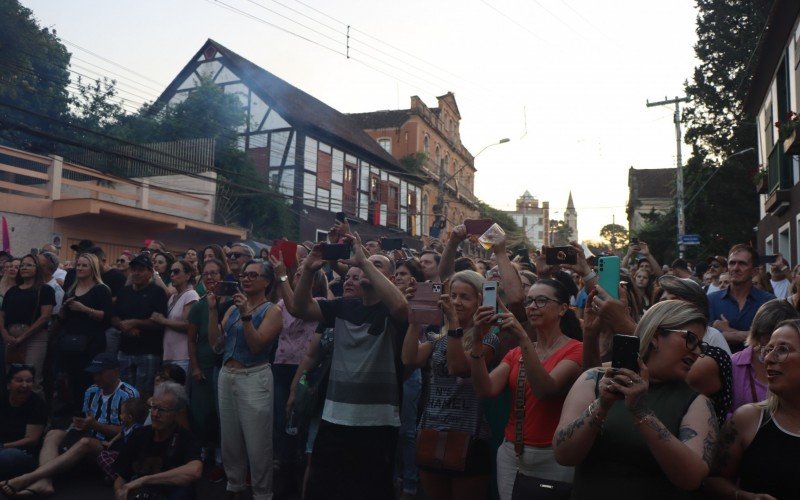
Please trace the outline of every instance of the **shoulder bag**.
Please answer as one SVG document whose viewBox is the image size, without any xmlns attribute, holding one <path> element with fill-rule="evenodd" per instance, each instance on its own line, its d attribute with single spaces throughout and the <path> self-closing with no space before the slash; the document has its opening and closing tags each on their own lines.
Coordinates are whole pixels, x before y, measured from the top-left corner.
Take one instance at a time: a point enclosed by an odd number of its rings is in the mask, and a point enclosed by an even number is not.
<svg viewBox="0 0 800 500">
<path fill-rule="evenodd" d="M 569 483 L 525 475 L 519 470 L 520 466 L 518 464 L 518 470 L 516 475 L 512 492 L 512 500 L 568 500 L 573 486 Z M 524 450 L 524 438 L 523 434 L 525 413 L 525 387 L 526 371 L 523 357 L 521 360 L 517 380 L 515 410 L 516 422 L 514 447 L 518 463 L 521 464 L 522 457 Z"/>
</svg>

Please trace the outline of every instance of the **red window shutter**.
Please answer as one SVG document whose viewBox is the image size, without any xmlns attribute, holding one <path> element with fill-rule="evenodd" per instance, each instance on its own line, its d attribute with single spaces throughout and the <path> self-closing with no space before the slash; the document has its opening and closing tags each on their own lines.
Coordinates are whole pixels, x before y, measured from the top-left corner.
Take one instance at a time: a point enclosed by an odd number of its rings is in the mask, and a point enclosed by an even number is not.
<svg viewBox="0 0 800 500">
<path fill-rule="evenodd" d="M 409 215 L 417 215 L 417 201 L 416 192 L 410 192 L 410 198 L 409 202 L 408 211 Z"/>
<path fill-rule="evenodd" d="M 388 181 L 380 181 L 380 192 L 379 203 L 383 204 L 387 204 L 389 201 L 389 185 Z"/>
<path fill-rule="evenodd" d="M 331 155 L 317 150 L 317 180 L 316 184 L 318 188 L 330 190 L 331 188 L 332 164 L 332 159 Z"/>
</svg>

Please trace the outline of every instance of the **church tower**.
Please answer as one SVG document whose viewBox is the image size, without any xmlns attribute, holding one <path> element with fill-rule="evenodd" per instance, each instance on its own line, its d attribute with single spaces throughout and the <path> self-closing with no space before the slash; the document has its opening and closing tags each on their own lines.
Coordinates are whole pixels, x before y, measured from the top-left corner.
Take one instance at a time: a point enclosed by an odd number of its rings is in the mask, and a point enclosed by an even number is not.
<svg viewBox="0 0 800 500">
<path fill-rule="evenodd" d="M 580 241 L 578 236 L 577 215 L 573 201 L 572 194 L 570 190 L 567 206 L 564 215 L 564 223 L 572 229 L 571 240 Z"/>
</svg>

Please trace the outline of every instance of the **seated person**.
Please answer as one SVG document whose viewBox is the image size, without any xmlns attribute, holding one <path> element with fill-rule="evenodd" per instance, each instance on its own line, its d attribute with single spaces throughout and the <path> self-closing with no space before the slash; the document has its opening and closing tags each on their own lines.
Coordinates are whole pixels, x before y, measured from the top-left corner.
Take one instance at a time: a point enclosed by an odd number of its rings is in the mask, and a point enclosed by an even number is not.
<svg viewBox="0 0 800 500">
<path fill-rule="evenodd" d="M 132 494 L 139 492 L 149 492 L 152 498 L 163 498 L 178 499 L 193 498 L 194 494 L 193 483 L 201 477 L 202 469 L 199 444 L 189 432 L 178 424 L 176 414 L 189 406 L 184 388 L 179 384 L 167 381 L 157 386 L 149 406 L 153 424 L 136 430 L 124 447 L 113 468 L 117 475 L 114 485 L 116 500 L 125 500 Z"/>
<path fill-rule="evenodd" d="M 147 402 L 140 398 L 132 398 L 123 402 L 120 409 L 120 418 L 122 426 L 122 430 L 109 441 L 104 441 L 102 444 L 104 448 L 100 453 L 98 457 L 97 462 L 100 467 L 112 481 L 116 478 L 116 473 L 113 471 L 112 466 L 124 446 L 129 440 L 135 430 L 141 428 L 149 415 L 149 407 Z"/>
<path fill-rule="evenodd" d="M 7 479 L 30 471 L 36 468 L 36 451 L 39 445 L 47 419 L 47 408 L 43 400 L 32 391 L 35 373 L 34 367 L 22 364 L 11 364 L 7 374 L 7 392 L 0 397 L 0 453 L 0 479 Z"/>
<path fill-rule="evenodd" d="M 0 484 L 0 490 L 9 497 L 44 496 L 55 494 L 51 478 L 78 465 L 87 457 L 95 460 L 103 448 L 102 442 L 115 436 L 121 431 L 120 410 L 123 401 L 140 396 L 135 388 L 121 381 L 119 377 L 119 363 L 115 355 L 108 353 L 97 354 L 85 370 L 93 374 L 95 383 L 85 392 L 83 408 L 84 417 L 73 417 L 71 425 L 67 431 L 56 429 L 47 432 L 39 457 L 39 467 L 32 472 L 18 476 Z"/>
</svg>

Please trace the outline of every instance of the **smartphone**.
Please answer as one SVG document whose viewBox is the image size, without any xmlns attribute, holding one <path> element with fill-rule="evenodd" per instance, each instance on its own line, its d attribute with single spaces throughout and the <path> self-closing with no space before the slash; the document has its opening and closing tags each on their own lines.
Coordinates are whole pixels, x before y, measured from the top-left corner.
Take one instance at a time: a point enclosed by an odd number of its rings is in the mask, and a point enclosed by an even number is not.
<svg viewBox="0 0 800 500">
<path fill-rule="evenodd" d="M 762 265 L 765 264 L 771 264 L 776 262 L 778 258 L 778 255 L 764 255 L 760 257 L 760 261 Z"/>
<path fill-rule="evenodd" d="M 403 246 L 403 242 L 402 238 L 380 238 L 380 248 L 387 251 L 396 250 L 401 250 Z"/>
<path fill-rule="evenodd" d="M 638 337 L 634 336 L 615 334 L 612 340 L 612 367 L 617 368 L 626 368 L 638 373 L 639 371 L 638 359 L 640 342 Z"/>
<path fill-rule="evenodd" d="M 494 281 L 486 281 L 483 285 L 483 306 L 490 306 L 494 308 L 495 312 L 497 312 L 497 290 L 498 282 Z"/>
<path fill-rule="evenodd" d="M 439 305 L 439 301 L 443 288 L 441 283 L 421 282 L 417 283 L 414 295 L 409 301 L 409 310 L 408 319 L 409 323 L 432 325 L 439 325 L 443 324 L 443 314 Z"/>
<path fill-rule="evenodd" d="M 234 281 L 221 281 L 216 283 L 214 287 L 213 292 L 216 296 L 232 296 L 239 292 L 239 283 Z"/>
<path fill-rule="evenodd" d="M 597 267 L 598 283 L 611 297 L 618 300 L 619 296 L 618 290 L 620 279 L 620 259 L 616 256 L 605 256 L 599 258 Z"/>
<path fill-rule="evenodd" d="M 632 237 L 630 240 L 630 244 L 633 245 L 637 245 L 639 244 L 639 240 L 638 237 Z"/>
<path fill-rule="evenodd" d="M 567 264 L 577 264 L 577 251 L 575 247 L 569 246 L 560 246 L 558 247 L 547 247 L 545 256 L 546 258 L 546 264 L 550 265 Z"/>
<path fill-rule="evenodd" d="M 347 244 L 338 244 L 325 243 L 322 248 L 322 258 L 325 260 L 333 260 L 346 259 L 350 258 L 351 245 Z"/>
<path fill-rule="evenodd" d="M 463 221 L 469 235 L 481 235 L 485 233 L 495 222 L 491 219 L 467 219 Z"/>
<path fill-rule="evenodd" d="M 343 212 L 337 212 L 335 215 L 335 219 L 340 222 L 345 222 L 346 218 L 346 214 Z"/>
<path fill-rule="evenodd" d="M 270 255 L 280 260 L 280 255 L 282 255 L 284 264 L 288 270 L 297 266 L 297 253 L 298 243 L 285 240 L 275 240 L 270 250 Z"/>
</svg>

